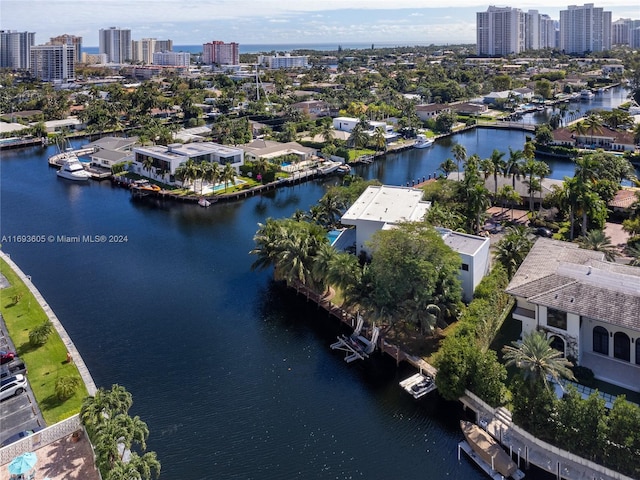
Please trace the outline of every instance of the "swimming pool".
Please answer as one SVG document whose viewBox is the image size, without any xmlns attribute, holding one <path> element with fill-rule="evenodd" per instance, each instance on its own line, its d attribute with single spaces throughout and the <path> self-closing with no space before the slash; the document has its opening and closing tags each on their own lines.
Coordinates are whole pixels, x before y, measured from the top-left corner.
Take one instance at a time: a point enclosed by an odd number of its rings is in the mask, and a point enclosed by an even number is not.
<svg viewBox="0 0 640 480">
<path fill-rule="evenodd" d="M 224 192 L 225 188 L 225 183 L 219 183 L 205 187 L 203 193 L 215 193 Z M 237 186 L 246 183 L 246 181 L 239 179 L 235 179 L 235 182 L 227 182 L 227 188 L 231 188 L 233 186 Z"/>
<path fill-rule="evenodd" d="M 342 232 L 342 230 L 332 230 L 327 233 L 327 237 L 330 242 L 331 245 L 333 245 L 336 241 Z"/>
</svg>

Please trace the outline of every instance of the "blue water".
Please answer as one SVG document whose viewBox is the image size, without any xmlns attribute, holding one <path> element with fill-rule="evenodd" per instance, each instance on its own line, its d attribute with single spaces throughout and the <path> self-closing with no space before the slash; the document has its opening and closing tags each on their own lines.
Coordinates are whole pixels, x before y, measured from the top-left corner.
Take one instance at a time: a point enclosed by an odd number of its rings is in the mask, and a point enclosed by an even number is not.
<svg viewBox="0 0 640 480">
<path fill-rule="evenodd" d="M 132 411 L 150 425 L 149 449 L 156 451 L 163 465 L 162 479 L 210 479 L 441 478 L 480 480 L 485 477 L 465 459 L 457 461 L 456 446 L 461 437 L 457 421 L 462 414 L 458 404 L 443 402 L 435 394 L 416 403 L 397 383 L 413 372 L 404 365 L 398 371 L 390 358 L 375 356 L 372 363 L 345 364 L 342 355 L 328 347 L 344 329 L 311 303 L 274 283 L 271 271 L 251 271 L 253 238 L 260 221 L 291 216 L 297 209 L 308 210 L 339 177 L 326 178 L 286 187 L 234 203 L 218 203 L 209 208 L 158 201 L 132 201 L 129 192 L 105 182 L 83 185 L 60 181 L 46 160 L 56 149 L 37 147 L 3 152 L 0 162 L 0 235 L 123 235 L 127 242 L 96 244 L 15 244 L 3 242 L 2 248 L 34 281 L 71 335 L 99 387 L 119 383 L 132 392 L 135 402 Z M 453 141 L 464 143 L 469 154 L 489 155 L 495 146 L 523 148 L 524 132 L 482 129 L 437 142 L 431 149 L 406 151 L 357 169 L 357 173 L 396 186 L 432 173 L 448 155 Z M 554 162 L 552 177 L 559 178 L 573 171 L 572 163 Z"/>
</svg>

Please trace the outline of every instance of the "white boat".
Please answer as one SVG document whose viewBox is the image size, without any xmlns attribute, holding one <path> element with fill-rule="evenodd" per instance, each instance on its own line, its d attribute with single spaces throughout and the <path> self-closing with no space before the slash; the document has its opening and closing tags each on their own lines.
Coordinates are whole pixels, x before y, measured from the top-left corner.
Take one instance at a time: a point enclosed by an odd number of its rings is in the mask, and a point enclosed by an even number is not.
<svg viewBox="0 0 640 480">
<path fill-rule="evenodd" d="M 65 162 L 61 168 L 57 173 L 59 177 L 71 180 L 78 181 L 87 181 L 90 177 L 90 173 L 85 170 L 81 162 L 76 158 L 68 158 Z"/>
<path fill-rule="evenodd" d="M 203 197 L 201 197 L 198 201 L 198 205 L 199 205 L 202 207 L 209 207 L 211 204 L 211 202 L 210 202 Z"/>
<path fill-rule="evenodd" d="M 400 382 L 399 385 L 416 399 L 420 398 L 432 391 L 436 389 L 436 387 L 433 376 L 421 373 L 417 373 L 412 376 Z"/>
<path fill-rule="evenodd" d="M 430 139 L 425 136 L 427 135 L 422 134 L 418 134 L 416 140 L 414 144 L 414 148 L 416 148 L 420 149 L 429 147 L 433 145 L 434 141 L 434 139 Z"/>
<path fill-rule="evenodd" d="M 327 161 L 323 163 L 317 169 L 319 174 L 323 175 L 327 175 L 334 172 L 338 170 L 338 168 L 343 164 L 340 162 Z"/>
<path fill-rule="evenodd" d="M 583 100 L 589 100 L 595 97 L 595 95 L 591 90 L 585 89 L 580 91 L 580 99 Z"/>
</svg>

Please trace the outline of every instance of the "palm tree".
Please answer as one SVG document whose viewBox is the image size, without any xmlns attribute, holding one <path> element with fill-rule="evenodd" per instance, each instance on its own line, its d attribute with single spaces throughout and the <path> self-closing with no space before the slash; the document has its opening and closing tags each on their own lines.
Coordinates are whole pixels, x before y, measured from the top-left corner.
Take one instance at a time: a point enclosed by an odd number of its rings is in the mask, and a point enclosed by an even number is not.
<svg viewBox="0 0 640 480">
<path fill-rule="evenodd" d="M 339 197 L 335 193 L 329 192 L 318 201 L 319 212 L 321 222 L 326 228 L 330 228 L 336 225 L 343 212 L 343 205 Z"/>
<path fill-rule="evenodd" d="M 322 125 L 320 134 L 326 143 L 333 143 L 334 137 L 334 131 L 333 126 L 331 122 L 323 122 Z"/>
<path fill-rule="evenodd" d="M 573 365 L 561 355 L 563 354 L 551 347 L 551 339 L 546 339 L 543 333 L 536 331 L 532 331 L 524 336 L 521 344 L 514 342 L 509 346 L 503 347 L 504 357 L 506 366 L 514 365 L 521 369 L 525 381 L 532 385 L 543 383 L 546 388 L 550 388 L 549 377 L 557 383 L 561 377 L 574 380 L 573 374 L 569 368 Z"/>
<path fill-rule="evenodd" d="M 356 124 L 352 130 L 348 140 L 348 144 L 354 148 L 358 149 L 366 145 L 369 139 L 369 137 L 364 128 L 364 123 L 361 121 Z"/>
<path fill-rule="evenodd" d="M 225 193 L 227 190 L 228 183 L 234 183 L 237 174 L 231 163 L 226 163 L 222 172 L 221 178 L 225 185 Z"/>
<path fill-rule="evenodd" d="M 451 158 L 447 158 L 445 161 L 440 164 L 439 169 L 442 170 L 446 178 L 448 178 L 448 175 L 452 172 L 456 170 L 456 164 Z"/>
<path fill-rule="evenodd" d="M 627 248 L 627 252 L 631 258 L 629 265 L 633 266 L 640 267 L 640 246 L 628 246 Z"/>
<path fill-rule="evenodd" d="M 587 133 L 587 129 L 586 125 L 584 121 L 579 121 L 569 126 L 569 131 L 572 133 L 577 137 L 582 137 Z"/>
<path fill-rule="evenodd" d="M 601 133 L 603 124 L 600 114 L 592 113 L 585 119 L 584 123 L 587 130 L 591 136 L 591 143 L 594 144 L 594 132 Z"/>
<path fill-rule="evenodd" d="M 375 129 L 373 137 L 373 141 L 377 151 L 386 151 L 387 145 L 385 134 L 385 130 L 380 126 Z"/>
<path fill-rule="evenodd" d="M 465 162 L 467 158 L 467 153 L 465 148 L 462 144 L 456 143 L 452 148 L 452 153 L 457 163 L 458 171 L 458 182 L 460 179 L 459 173 L 460 171 L 460 164 Z"/>
<path fill-rule="evenodd" d="M 97 390 L 94 396 L 86 397 L 81 407 L 80 416 L 83 424 L 90 431 L 94 431 L 107 419 L 121 413 L 127 413 L 132 405 L 133 401 L 130 393 L 122 386 L 114 384 L 109 391 L 101 387 Z"/>
<path fill-rule="evenodd" d="M 579 243 L 582 248 L 597 251 L 604 253 L 606 260 L 612 262 L 620 254 L 611 243 L 611 238 L 605 234 L 602 230 L 590 230 L 587 235 L 582 237 Z"/>
<path fill-rule="evenodd" d="M 147 452 L 140 456 L 136 452 L 132 452 L 128 462 L 116 462 L 105 478 L 105 480 L 149 480 L 160 477 L 161 465 L 157 459 L 156 452 Z"/>
<path fill-rule="evenodd" d="M 503 168 L 503 172 L 505 176 L 510 175 L 512 176 L 512 186 L 515 191 L 516 185 L 516 177 L 520 178 L 520 174 L 522 173 L 522 162 L 524 158 L 524 153 L 520 150 L 514 150 L 509 146 L 509 158 L 505 162 Z"/>
<path fill-rule="evenodd" d="M 504 236 L 496 245 L 495 250 L 495 259 L 504 266 L 509 278 L 512 278 L 515 273 L 526 257 L 530 250 L 533 244 L 525 227 L 521 226 L 508 227 Z"/>
<path fill-rule="evenodd" d="M 505 153 L 495 149 L 494 149 L 489 159 L 491 164 L 491 170 L 493 174 L 494 180 L 494 200 L 497 196 L 498 188 L 498 174 L 504 169 L 505 163 L 503 159 Z"/>
</svg>

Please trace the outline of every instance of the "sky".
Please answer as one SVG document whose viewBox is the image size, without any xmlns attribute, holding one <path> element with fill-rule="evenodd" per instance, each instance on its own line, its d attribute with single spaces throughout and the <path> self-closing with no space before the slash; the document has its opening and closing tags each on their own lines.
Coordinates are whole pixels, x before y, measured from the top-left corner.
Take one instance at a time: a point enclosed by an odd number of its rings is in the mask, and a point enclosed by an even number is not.
<svg viewBox="0 0 640 480">
<path fill-rule="evenodd" d="M 196 45 L 216 40 L 246 44 L 294 44 L 367 43 L 409 45 L 475 43 L 475 12 L 486 11 L 489 5 L 506 6 L 506 4 L 486 3 L 473 0 L 196 0 L 0 0 L 0 30 L 11 30 L 35 32 L 35 44 L 45 44 L 51 37 L 66 33 L 83 37 L 83 46 L 98 46 L 98 30 L 111 27 L 130 28 L 133 41 L 143 38 L 172 39 L 175 45 Z M 640 5 L 637 0 L 593 0 L 594 5 L 612 12 L 612 19 L 627 18 L 640 19 Z M 559 20 L 559 10 L 568 6 L 555 0 L 524 1 L 507 5 L 525 10 L 535 9 Z M 572 2 L 581 6 L 586 2 Z"/>
</svg>

